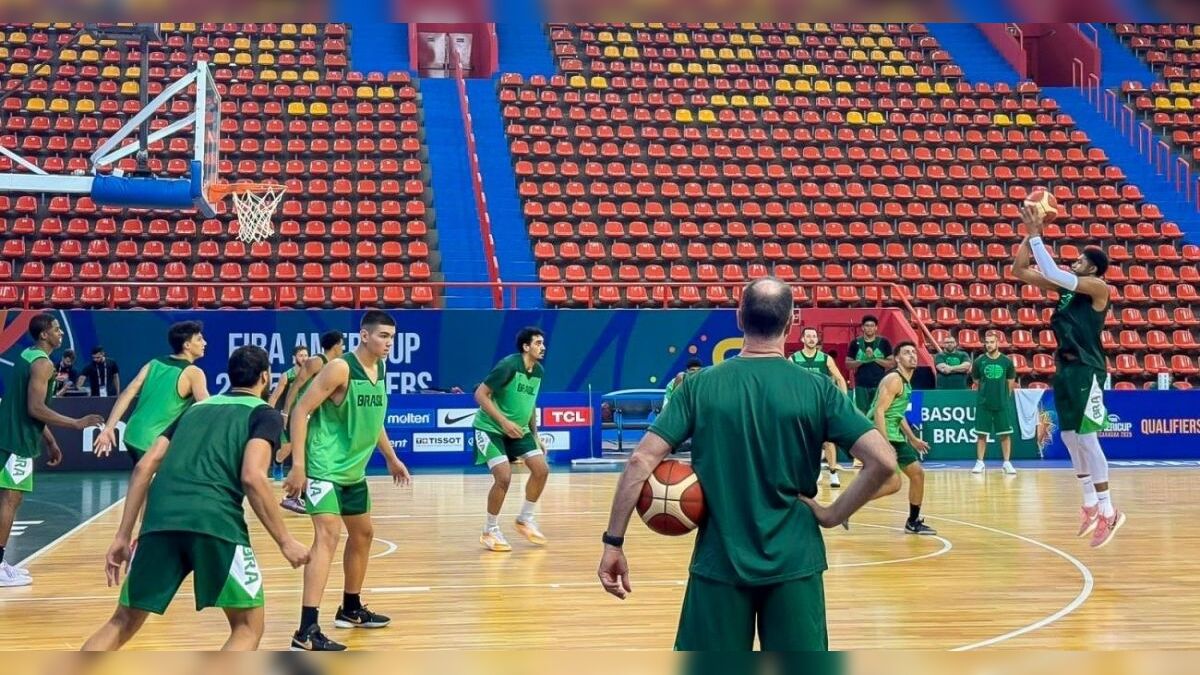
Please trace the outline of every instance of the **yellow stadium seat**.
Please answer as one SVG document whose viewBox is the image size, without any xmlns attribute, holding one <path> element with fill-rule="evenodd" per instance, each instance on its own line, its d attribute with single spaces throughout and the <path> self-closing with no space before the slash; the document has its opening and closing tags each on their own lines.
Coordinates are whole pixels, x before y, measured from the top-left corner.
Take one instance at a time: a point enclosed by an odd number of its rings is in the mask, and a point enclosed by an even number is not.
<svg viewBox="0 0 1200 675">
<path fill-rule="evenodd" d="M 160 22 L 159 25 L 160 30 L 165 32 L 176 31 L 176 24 L 172 22 Z"/>
<path fill-rule="evenodd" d="M 50 112 L 59 113 L 66 113 L 70 111 L 70 104 L 68 100 L 63 98 L 55 98 L 50 102 L 49 109 Z"/>
<path fill-rule="evenodd" d="M 125 70 L 124 77 L 127 79 L 139 79 L 141 73 L 140 66 L 130 66 Z"/>
<path fill-rule="evenodd" d="M 125 96 L 137 96 L 139 92 L 139 86 L 137 81 L 126 81 L 121 85 L 120 93 Z"/>
<path fill-rule="evenodd" d="M 874 125 L 881 125 L 886 124 L 886 119 L 883 114 L 877 111 L 870 111 L 867 116 L 867 123 Z"/>
<path fill-rule="evenodd" d="M 273 54 L 269 52 L 261 52 L 258 56 L 256 60 L 257 65 L 262 66 L 270 66 L 275 64 L 275 59 Z"/>
<path fill-rule="evenodd" d="M 838 81 L 835 85 L 835 92 L 842 94 L 850 94 L 854 93 L 854 89 L 850 82 L 846 81 Z"/>
<path fill-rule="evenodd" d="M 698 118 L 701 123 L 710 124 L 716 123 L 717 119 L 713 111 L 706 109 L 701 109 L 698 114 Z"/>
<path fill-rule="evenodd" d="M 94 49 L 88 49 L 83 51 L 80 58 L 81 62 L 88 63 L 96 63 L 100 61 L 100 53 Z"/>
<path fill-rule="evenodd" d="M 879 47 L 887 49 L 894 47 L 894 42 L 890 36 L 884 36 L 879 39 L 878 44 Z"/>
<path fill-rule="evenodd" d="M 888 60 L 884 51 L 879 49 L 873 49 L 870 53 L 870 60 L 877 62 L 884 62 Z"/>
<path fill-rule="evenodd" d="M 1177 38 L 1174 44 L 1175 48 L 1181 50 L 1186 50 L 1190 49 L 1190 44 L 1188 40 L 1184 38 Z"/>
<path fill-rule="evenodd" d="M 361 85 L 356 90 L 356 98 L 365 100 L 374 99 L 375 93 L 372 87 L 365 85 Z"/>
<path fill-rule="evenodd" d="M 751 22 L 743 22 L 738 25 L 741 30 L 752 31 L 758 30 L 758 24 Z"/>
<path fill-rule="evenodd" d="M 854 48 L 858 46 L 858 42 L 853 37 L 849 36 L 842 36 L 840 43 L 843 48 Z"/>
<path fill-rule="evenodd" d="M 911 65 L 905 64 L 899 67 L 898 71 L 899 77 L 910 78 L 914 78 L 917 74 L 914 68 Z"/>
<path fill-rule="evenodd" d="M 97 44 L 95 38 L 89 34 L 85 34 L 81 36 L 77 42 L 80 46 L 93 46 Z"/>
<path fill-rule="evenodd" d="M 664 24 L 661 22 L 652 22 L 648 24 L 648 28 L 655 30 L 660 30 L 664 28 Z"/>
<path fill-rule="evenodd" d="M 596 89 L 605 89 L 608 87 L 607 80 L 602 76 L 596 75 L 591 77 L 589 83 L 589 87 Z"/>
<path fill-rule="evenodd" d="M 299 116 L 303 116 L 307 113 L 303 102 L 292 102 L 288 104 L 287 111 L 288 115 L 294 117 Z"/>
<path fill-rule="evenodd" d="M 814 91 L 818 93 L 828 93 L 832 92 L 832 88 L 831 83 L 827 80 L 818 80 L 814 82 Z"/>
<path fill-rule="evenodd" d="M 261 71 L 258 76 L 259 80 L 266 82 L 273 82 L 277 81 L 279 77 L 276 70 L 268 68 Z"/>
<path fill-rule="evenodd" d="M 285 82 L 295 82 L 300 79 L 300 75 L 294 70 L 286 70 L 281 72 L 280 79 Z"/>
<path fill-rule="evenodd" d="M 1011 126 L 1013 123 L 1009 116 L 1005 114 L 1001 113 L 996 115 L 993 119 L 993 124 L 1004 127 Z"/>
<path fill-rule="evenodd" d="M 796 31 L 802 33 L 812 32 L 813 28 L 811 24 L 806 22 L 802 22 L 797 24 Z"/>
<path fill-rule="evenodd" d="M 28 74 L 28 67 L 26 63 L 22 62 L 15 62 L 9 68 L 9 74 L 13 76 L 23 76 Z"/>
<path fill-rule="evenodd" d="M 867 28 L 868 33 L 873 34 L 882 34 L 886 32 L 884 28 L 881 24 L 875 23 L 870 23 Z"/>
<path fill-rule="evenodd" d="M 376 94 L 376 98 L 383 100 L 388 100 L 396 98 L 396 93 L 393 87 L 389 85 L 383 85 L 385 86 L 380 86 Z"/>
<path fill-rule="evenodd" d="M 1185 97 L 1177 97 L 1175 100 L 1175 106 L 1177 110 L 1192 110 L 1193 106 L 1192 105 L 1191 100 Z"/>
<path fill-rule="evenodd" d="M 898 63 L 902 63 L 907 60 L 903 52 L 898 50 L 892 50 L 888 52 L 888 60 L 892 62 Z"/>
<path fill-rule="evenodd" d="M 717 107 L 725 107 L 729 106 L 729 101 L 727 97 L 723 94 L 718 93 L 711 96 L 710 99 L 710 105 Z"/>
<path fill-rule="evenodd" d="M 586 78 L 581 75 L 574 75 L 569 78 L 568 85 L 573 88 L 581 89 L 586 87 Z"/>
<path fill-rule="evenodd" d="M 293 51 L 296 49 L 296 45 L 295 41 L 288 39 L 281 39 L 278 47 L 279 51 Z"/>
<path fill-rule="evenodd" d="M 274 51 L 276 47 L 275 41 L 269 38 L 262 38 L 258 43 L 258 47 L 260 51 Z"/>
<path fill-rule="evenodd" d="M 1170 99 L 1166 97 L 1156 97 L 1154 104 L 1156 109 L 1163 110 L 1173 110 L 1174 107 Z"/>
<path fill-rule="evenodd" d="M 897 71 L 895 67 L 889 64 L 886 64 L 880 67 L 880 75 L 885 78 L 894 78 L 898 75 Z"/>
<path fill-rule="evenodd" d="M 235 50 L 242 51 L 249 51 L 251 48 L 251 43 L 249 39 L 244 37 L 239 37 L 234 40 L 233 47 Z"/>
<path fill-rule="evenodd" d="M 694 119 L 691 111 L 687 109 L 677 109 L 675 115 L 675 121 L 679 123 L 690 123 L 694 121 Z"/>
<path fill-rule="evenodd" d="M 101 77 L 107 79 L 115 79 L 121 77 L 121 72 L 119 67 L 110 65 L 103 68 L 101 72 Z"/>
<path fill-rule="evenodd" d="M 792 63 L 788 63 L 783 66 L 783 74 L 789 76 L 795 76 L 800 74 L 800 68 L 796 64 Z"/>
<path fill-rule="evenodd" d="M 722 47 L 718 52 L 718 57 L 722 60 L 733 60 L 736 58 L 735 53 L 733 49 L 726 47 Z"/>
<path fill-rule="evenodd" d="M 196 23 L 192 22 L 181 22 L 178 28 L 179 32 L 187 33 L 191 33 L 196 32 L 197 28 Z"/>
<path fill-rule="evenodd" d="M 301 81 L 308 83 L 313 83 L 323 81 L 323 76 L 321 72 L 316 70 L 306 70 L 301 75 Z M 285 74 L 290 73 L 295 71 L 286 71 Z"/>
<path fill-rule="evenodd" d="M 314 101 L 309 108 L 309 114 L 312 116 L 327 116 L 329 112 L 327 104 L 321 101 Z"/>
<path fill-rule="evenodd" d="M 802 65 L 801 74 L 807 76 L 815 76 L 820 75 L 820 71 L 818 67 L 814 64 L 810 63 L 806 63 Z"/>
<path fill-rule="evenodd" d="M 1188 83 L 1188 93 L 1196 94 L 1200 92 L 1200 81 L 1193 81 Z"/>
<path fill-rule="evenodd" d="M 63 63 L 73 63 L 78 60 L 79 56 L 77 51 L 73 49 L 64 49 L 59 53 L 60 59 Z M 3 49 L 4 53 L 0 57 L 1 58 L 7 58 L 8 56 L 7 49 Z"/>
<path fill-rule="evenodd" d="M 802 42 L 799 36 L 789 34 L 784 37 L 785 45 L 793 47 L 801 46 Z"/>
<path fill-rule="evenodd" d="M 953 94 L 953 89 L 945 82 L 940 81 L 935 83 L 934 88 L 934 93 L 943 96 L 949 96 Z"/>
<path fill-rule="evenodd" d="M 248 52 L 238 52 L 235 56 L 234 63 L 239 66 L 248 66 L 253 64 L 253 56 Z"/>
<path fill-rule="evenodd" d="M 737 45 L 741 46 L 747 44 L 745 36 L 739 33 L 734 33 L 729 36 L 729 40 L 730 44 Z"/>
<path fill-rule="evenodd" d="M 1025 113 L 1021 113 L 1016 116 L 1016 123 L 1018 126 L 1029 127 L 1036 126 L 1036 122 L 1031 115 Z"/>
<path fill-rule="evenodd" d="M 775 87 L 777 91 L 784 92 L 792 92 L 793 88 L 790 80 L 780 78 L 776 83 Z"/>
<path fill-rule="evenodd" d="M 700 48 L 699 54 L 699 58 L 708 61 L 715 60 L 717 57 L 716 52 L 712 48 L 708 47 Z"/>
<path fill-rule="evenodd" d="M 752 102 L 755 107 L 764 108 L 768 108 L 772 106 L 770 99 L 765 95 L 755 95 Z"/>
<path fill-rule="evenodd" d="M 749 43 L 752 45 L 765 45 L 765 40 L 760 33 L 751 33 L 749 36 Z"/>
<path fill-rule="evenodd" d="M 624 44 L 632 44 L 634 41 L 632 34 L 626 31 L 619 31 L 616 37 L 617 42 Z"/>
<path fill-rule="evenodd" d="M 636 23 L 631 23 L 630 26 L 636 30 L 644 29 L 646 26 L 646 24 L 641 22 L 634 22 Z"/>
<path fill-rule="evenodd" d="M 46 104 L 45 100 L 39 97 L 30 98 L 26 103 L 26 110 L 30 112 L 42 112 L 46 110 Z"/>
<path fill-rule="evenodd" d="M 289 23 L 285 23 L 280 26 L 279 32 L 284 35 L 298 35 L 298 30 L 295 24 Z"/>
<path fill-rule="evenodd" d="M 798 93 L 811 93 L 813 90 L 812 83 L 808 80 L 804 80 L 796 80 L 795 85 L 795 91 Z"/>
<path fill-rule="evenodd" d="M 232 59 L 229 54 L 225 52 L 219 52 L 213 55 L 213 63 L 217 65 L 229 65 Z"/>
<path fill-rule="evenodd" d="M 1187 91 L 1185 84 L 1181 82 L 1176 81 L 1169 83 L 1169 91 L 1172 93 L 1183 93 Z"/>
<path fill-rule="evenodd" d="M 610 43 L 614 41 L 614 37 L 610 31 L 600 31 L 596 37 L 597 41 L 604 43 Z"/>
<path fill-rule="evenodd" d="M 846 116 L 846 123 L 853 125 L 860 125 L 865 124 L 865 120 L 863 114 L 858 111 L 849 111 Z"/>
<path fill-rule="evenodd" d="M 676 62 L 672 62 L 668 64 L 667 69 L 668 74 L 677 75 L 683 75 L 685 72 L 685 67 L 680 63 Z"/>
<path fill-rule="evenodd" d="M 27 42 L 27 37 L 24 33 L 19 31 L 14 32 L 9 34 L 8 38 L 8 42 L 15 45 L 24 44 Z"/>
<path fill-rule="evenodd" d="M 720 29 L 720 24 L 713 22 L 707 22 L 702 24 L 703 29 L 707 31 L 715 31 Z"/>
<path fill-rule="evenodd" d="M 877 46 L 877 43 L 874 37 L 869 36 L 865 36 L 858 41 L 863 48 L 873 48 Z"/>
<path fill-rule="evenodd" d="M 622 50 L 622 57 L 626 59 L 639 59 L 641 56 L 640 52 L 638 48 L 634 46 L 625 46 Z"/>
<path fill-rule="evenodd" d="M 715 63 L 711 63 L 706 66 L 705 70 L 706 74 L 711 75 L 717 76 L 724 75 L 724 68 L 719 64 Z"/>
<path fill-rule="evenodd" d="M 308 36 L 313 36 L 317 35 L 317 28 L 314 24 L 310 23 L 306 23 L 301 26 L 300 31 L 301 35 Z"/>
<path fill-rule="evenodd" d="M 746 48 L 742 48 L 737 50 L 737 59 L 744 61 L 751 61 L 755 59 L 753 50 Z"/>
<path fill-rule="evenodd" d="M 673 36 L 672 40 L 674 44 L 685 45 L 690 44 L 690 40 L 689 36 L 685 33 L 679 32 L 675 32 Z"/>
<path fill-rule="evenodd" d="M 88 114 L 95 111 L 95 102 L 90 99 L 80 99 L 76 101 L 75 108 L 75 114 Z"/>
<path fill-rule="evenodd" d="M 813 31 L 817 33 L 830 33 L 832 28 L 826 23 L 816 23 L 813 28 Z"/>
<path fill-rule="evenodd" d="M 749 106 L 749 100 L 743 95 L 740 94 L 732 96 L 731 103 L 734 107 L 745 107 Z"/>
<path fill-rule="evenodd" d="M 611 59 L 615 59 L 620 57 L 620 50 L 617 46 L 613 45 L 609 45 L 604 48 L 603 53 L 604 58 Z"/>
<path fill-rule="evenodd" d="M 687 73 L 690 75 L 703 75 L 705 71 L 704 65 L 694 61 L 687 64 Z"/>
</svg>

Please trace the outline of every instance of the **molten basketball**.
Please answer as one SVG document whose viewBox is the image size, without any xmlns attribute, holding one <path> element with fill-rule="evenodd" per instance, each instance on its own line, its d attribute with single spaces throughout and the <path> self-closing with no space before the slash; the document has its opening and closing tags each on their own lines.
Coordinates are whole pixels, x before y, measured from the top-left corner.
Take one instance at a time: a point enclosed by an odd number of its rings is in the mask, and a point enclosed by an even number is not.
<svg viewBox="0 0 1200 675">
<path fill-rule="evenodd" d="M 685 534 L 695 529 L 704 518 L 705 512 L 703 493 L 697 477 L 689 464 L 674 460 L 666 460 L 659 465 L 643 486 L 637 506 L 638 513 L 650 529 L 660 534 L 676 536 Z"/>
<path fill-rule="evenodd" d="M 1035 206 L 1039 208 L 1044 215 L 1044 222 L 1047 223 L 1053 222 L 1059 215 L 1059 205 L 1056 199 L 1047 189 L 1039 187 L 1032 190 L 1025 200 L 1026 206 Z"/>
</svg>

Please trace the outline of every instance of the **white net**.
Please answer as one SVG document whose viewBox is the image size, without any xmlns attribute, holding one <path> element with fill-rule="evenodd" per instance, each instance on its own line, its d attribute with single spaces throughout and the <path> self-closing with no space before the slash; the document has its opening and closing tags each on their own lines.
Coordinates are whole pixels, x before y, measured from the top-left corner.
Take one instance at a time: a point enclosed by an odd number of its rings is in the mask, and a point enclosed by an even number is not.
<svg viewBox="0 0 1200 675">
<path fill-rule="evenodd" d="M 231 194 L 239 225 L 238 240 L 250 243 L 264 240 L 274 233 L 272 218 L 286 192 L 285 185 L 273 185 L 261 191 L 235 191 Z"/>
</svg>

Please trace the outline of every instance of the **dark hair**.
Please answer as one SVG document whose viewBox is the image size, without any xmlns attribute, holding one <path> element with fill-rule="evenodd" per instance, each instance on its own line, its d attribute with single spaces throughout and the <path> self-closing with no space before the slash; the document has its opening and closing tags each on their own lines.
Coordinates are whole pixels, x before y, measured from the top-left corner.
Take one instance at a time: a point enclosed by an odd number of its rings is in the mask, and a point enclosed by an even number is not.
<svg viewBox="0 0 1200 675">
<path fill-rule="evenodd" d="M 179 353 L 183 350 L 185 343 L 192 339 L 196 335 L 201 333 L 203 329 L 203 324 L 198 321 L 183 321 L 171 325 L 168 331 L 167 338 L 173 353 Z"/>
<path fill-rule="evenodd" d="M 76 355 L 75 354 L 74 350 L 68 349 L 63 353 L 62 358 L 69 358 L 74 359 Z"/>
<path fill-rule="evenodd" d="M 879 321 L 876 316 L 868 314 L 861 319 L 860 326 L 864 325 L 868 323 L 875 323 L 878 327 Z"/>
<path fill-rule="evenodd" d="M 529 326 L 520 330 L 516 337 L 515 343 L 517 352 L 519 353 L 523 352 L 525 347 L 530 345 L 535 338 L 540 336 L 544 338 L 544 333 L 539 327 Z"/>
<path fill-rule="evenodd" d="M 812 330 L 815 334 L 816 332 L 819 338 L 820 337 L 820 333 L 817 328 L 810 326 L 806 326 L 808 327 L 804 327 L 802 331 L 802 335 L 808 331 Z"/>
<path fill-rule="evenodd" d="M 104 353 L 105 350 L 102 346 L 98 345 L 91 350 L 91 354 L 93 355 Z"/>
<path fill-rule="evenodd" d="M 328 351 L 344 341 L 344 336 L 342 332 L 336 330 L 332 330 L 322 334 L 320 337 L 320 344 L 323 350 Z"/>
<path fill-rule="evenodd" d="M 748 336 L 763 338 L 776 338 L 783 334 L 791 324 L 794 304 L 791 290 L 785 283 L 774 277 L 764 277 L 749 283 L 744 290 L 741 303 L 741 316 L 743 332 Z"/>
<path fill-rule="evenodd" d="M 309 347 L 305 345 L 301 344 L 294 347 L 293 352 L 293 356 L 298 355 L 301 351 L 305 352 L 309 352 Z"/>
<path fill-rule="evenodd" d="M 1100 247 L 1094 246 L 1088 246 L 1083 250 L 1082 255 L 1088 259 L 1096 268 L 1096 277 L 1103 277 L 1109 267 L 1109 259 L 1106 253 Z"/>
<path fill-rule="evenodd" d="M 906 340 L 898 343 L 895 347 L 893 353 L 898 355 L 901 350 L 905 347 L 913 347 L 915 351 L 918 349 L 916 344 L 914 342 Z"/>
<path fill-rule="evenodd" d="M 379 310 L 369 310 L 363 317 L 360 324 L 360 329 L 369 330 L 381 325 L 386 326 L 395 327 L 396 323 L 392 316 L 386 312 Z"/>
<path fill-rule="evenodd" d="M 50 329 L 53 324 L 57 319 L 52 314 L 41 313 L 31 319 L 28 329 L 28 334 L 36 341 L 42 339 L 42 333 Z"/>
<path fill-rule="evenodd" d="M 246 388 L 257 385 L 262 374 L 268 371 L 270 366 L 270 360 L 267 352 L 260 347 L 252 345 L 246 345 L 236 349 L 229 357 L 228 366 L 228 372 L 231 387 Z"/>
<path fill-rule="evenodd" d="M 693 357 L 687 361 L 686 369 L 696 368 L 703 368 L 703 363 L 699 358 Z"/>
</svg>

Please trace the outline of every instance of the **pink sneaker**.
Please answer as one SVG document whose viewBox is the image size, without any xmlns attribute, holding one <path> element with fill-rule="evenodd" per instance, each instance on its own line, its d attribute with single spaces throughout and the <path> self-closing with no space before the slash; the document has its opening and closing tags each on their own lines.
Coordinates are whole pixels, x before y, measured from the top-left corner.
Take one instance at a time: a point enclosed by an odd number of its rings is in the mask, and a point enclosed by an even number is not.
<svg viewBox="0 0 1200 675">
<path fill-rule="evenodd" d="M 1099 505 L 1091 507 L 1082 506 L 1080 513 L 1080 526 L 1077 537 L 1084 537 L 1092 533 L 1096 529 L 1099 512 Z"/>
<path fill-rule="evenodd" d="M 1092 548 L 1101 548 L 1111 541 L 1116 532 L 1126 522 L 1126 517 L 1123 512 L 1116 510 L 1111 518 L 1106 518 L 1102 516 L 1097 519 L 1097 524 L 1091 542 Z"/>
</svg>

